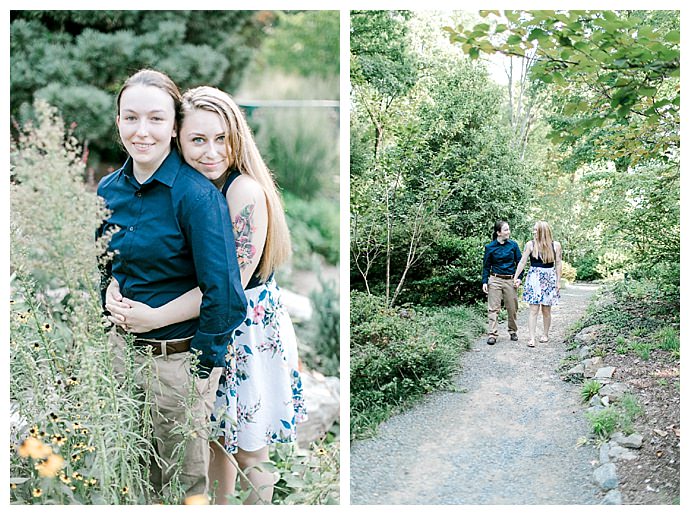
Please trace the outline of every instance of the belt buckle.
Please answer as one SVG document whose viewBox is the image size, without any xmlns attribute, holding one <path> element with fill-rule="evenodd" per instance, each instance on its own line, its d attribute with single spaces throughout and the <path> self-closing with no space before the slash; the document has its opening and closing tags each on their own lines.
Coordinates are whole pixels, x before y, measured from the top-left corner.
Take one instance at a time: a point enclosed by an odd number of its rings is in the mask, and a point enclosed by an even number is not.
<svg viewBox="0 0 690 515">
<path fill-rule="evenodd" d="M 166 360 L 168 356 L 167 351 L 167 340 L 162 340 L 160 343 L 161 352 L 161 356 L 163 356 Z"/>
</svg>

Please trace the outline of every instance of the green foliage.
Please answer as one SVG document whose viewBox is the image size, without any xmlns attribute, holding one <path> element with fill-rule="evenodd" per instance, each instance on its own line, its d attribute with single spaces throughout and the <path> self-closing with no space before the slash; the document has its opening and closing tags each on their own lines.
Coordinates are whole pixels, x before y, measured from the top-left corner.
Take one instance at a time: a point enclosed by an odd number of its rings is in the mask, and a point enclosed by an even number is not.
<svg viewBox="0 0 690 515">
<path fill-rule="evenodd" d="M 458 60 L 453 54 L 414 53 L 405 41 L 405 20 L 397 12 L 377 12 L 368 20 L 363 13 L 353 13 L 352 60 L 357 63 L 364 56 L 381 64 L 353 72 L 353 113 L 351 119 L 351 286 L 386 295 L 388 302 L 419 302 L 435 304 L 474 298 L 479 291 L 482 243 L 488 242 L 491 224 L 501 217 L 517 227 L 525 224 L 524 210 L 529 197 L 529 176 L 510 140 L 508 129 L 499 110 L 503 97 L 498 87 L 490 85 L 486 70 Z M 414 84 L 407 87 L 393 87 L 399 68 L 382 64 L 402 52 L 412 53 L 406 64 L 433 62 L 433 68 Z"/>
<path fill-rule="evenodd" d="M 615 432 L 618 427 L 619 421 L 619 413 L 612 407 L 608 407 L 601 410 L 587 413 L 586 415 L 590 423 L 592 432 L 597 436 L 605 440 L 606 440 Z"/>
<path fill-rule="evenodd" d="M 569 263 L 565 261 L 562 261 L 562 267 L 561 278 L 565 280 L 570 283 L 575 282 L 577 275 L 577 270 Z"/>
<path fill-rule="evenodd" d="M 340 466 L 340 441 L 330 433 L 322 441 L 311 444 L 309 450 L 303 450 L 291 445 L 276 445 L 271 456 L 274 471 L 279 474 L 279 479 L 274 488 L 274 504 L 295 505 L 322 505 L 339 504 Z"/>
<path fill-rule="evenodd" d="M 410 18 L 410 13 L 405 11 L 384 11 L 369 10 L 365 11 L 351 11 L 350 16 L 351 31 L 350 36 L 350 68 L 351 80 L 354 87 L 368 86 L 383 98 L 394 99 L 405 95 L 413 86 L 417 79 L 418 70 L 415 56 L 411 51 L 408 36 L 409 29 L 405 21 Z"/>
<path fill-rule="evenodd" d="M 314 369 L 327 376 L 340 376 L 340 369 L 340 322 L 339 293 L 333 281 L 327 281 L 319 277 L 320 288 L 312 291 L 310 297 L 314 310 L 314 315 L 309 324 L 309 330 L 310 334 L 308 350 L 299 356 L 307 364 L 309 369 Z"/>
<path fill-rule="evenodd" d="M 10 403 L 14 412 L 11 440 L 13 449 L 32 436 L 42 441 L 54 455 L 63 458 L 62 467 L 43 477 L 34 466 L 42 462 L 41 458 L 26 459 L 11 453 L 10 474 L 17 487 L 12 493 L 12 502 L 49 504 L 121 504 L 146 502 L 148 475 L 142 465 L 151 455 L 151 449 L 144 444 L 150 427 L 142 401 L 137 399 L 131 385 L 118 385 L 113 379 L 111 346 L 103 324 L 97 266 L 98 251 L 92 237 L 105 212 L 93 193 L 87 190 L 82 179 L 84 166 L 78 157 L 80 152 L 66 134 L 56 111 L 39 101 L 35 107 L 37 123 L 24 129 L 12 150 L 11 227 Z"/>
<path fill-rule="evenodd" d="M 314 199 L 310 201 L 302 199 L 290 194 L 284 195 L 286 216 L 292 239 L 294 254 L 294 261 L 299 268 L 308 268 L 313 254 L 318 254 L 324 257 L 328 263 L 334 265 L 339 262 L 339 213 L 338 204 L 323 198 Z"/>
<path fill-rule="evenodd" d="M 427 311 L 404 307 L 397 309 L 386 308 L 384 298 L 352 291 L 350 309 L 351 317 L 350 364 L 351 428 L 353 437 L 361 437 L 375 432 L 377 425 L 386 418 L 396 407 L 407 404 L 425 393 L 447 386 L 456 368 L 459 355 L 484 328 L 484 317 L 469 308 L 431 309 Z"/>
<path fill-rule="evenodd" d="M 584 402 L 588 402 L 593 396 L 597 395 L 601 388 L 602 387 L 601 383 L 595 380 L 587 380 L 583 385 L 581 391 L 581 397 Z"/>
<path fill-rule="evenodd" d="M 553 139 L 572 144 L 584 134 L 602 128 L 619 130 L 609 133 L 607 151 L 629 156 L 634 161 L 646 157 L 666 158 L 669 152 L 678 148 L 680 85 L 679 11 L 672 11 L 665 24 L 658 24 L 654 16 L 644 11 L 505 11 L 490 23 L 481 23 L 472 28 L 447 28 L 452 41 L 457 43 L 474 59 L 482 52 L 522 56 L 535 55 L 539 58 L 531 70 L 531 78 L 570 94 L 562 113 L 569 118 L 567 127 L 555 128 Z"/>
<path fill-rule="evenodd" d="M 259 58 L 262 62 L 260 66 L 280 69 L 288 73 L 296 73 L 305 77 L 316 75 L 325 76 L 338 76 L 340 68 L 340 51 L 339 47 L 340 39 L 340 11 L 315 10 L 296 12 L 279 12 L 273 29 L 262 48 Z"/>
<path fill-rule="evenodd" d="M 278 184 L 287 191 L 302 198 L 311 199 L 317 196 L 325 186 L 330 186 L 329 182 L 338 172 L 338 128 L 331 112 L 317 109 L 266 109 L 257 112 L 251 120 L 256 127 L 256 141 L 269 168 L 274 171 Z"/>
<path fill-rule="evenodd" d="M 140 11 L 12 11 L 10 30 L 10 114 L 21 125 L 27 121 L 34 99 L 40 97 L 46 99 L 57 107 L 68 124 L 76 123 L 75 135 L 83 142 L 89 140 L 89 149 L 99 156 L 112 160 L 120 160 L 120 153 L 114 135 L 115 104 L 114 98 L 124 79 L 139 68 L 152 67 L 168 73 L 182 89 L 206 83 L 232 92 L 238 86 L 244 69 L 252 56 L 265 25 L 272 22 L 272 16 L 260 16 L 261 11 Z"/>
<path fill-rule="evenodd" d="M 407 286 L 400 299 L 403 303 L 407 302 L 425 305 L 445 305 L 461 303 L 465 304 L 470 303 L 483 299 L 484 295 L 481 290 L 481 264 L 483 257 L 483 246 L 485 241 L 477 237 L 467 237 L 463 238 L 447 234 L 439 234 L 436 240 L 422 258 L 418 266 L 410 275 Z"/>
</svg>

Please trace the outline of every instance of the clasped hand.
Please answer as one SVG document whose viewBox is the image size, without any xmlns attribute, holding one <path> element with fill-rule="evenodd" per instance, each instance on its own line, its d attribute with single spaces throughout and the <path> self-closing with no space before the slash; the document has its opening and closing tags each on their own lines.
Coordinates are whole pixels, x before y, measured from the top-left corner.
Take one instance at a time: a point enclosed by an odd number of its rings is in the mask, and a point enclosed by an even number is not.
<svg viewBox="0 0 690 515">
<path fill-rule="evenodd" d="M 155 310 L 146 304 L 122 297 L 118 283 L 114 278 L 107 289 L 105 299 L 105 307 L 110 313 L 108 320 L 114 324 L 121 327 L 128 332 L 139 333 L 144 333 L 158 328 L 153 321 L 156 319 Z"/>
</svg>

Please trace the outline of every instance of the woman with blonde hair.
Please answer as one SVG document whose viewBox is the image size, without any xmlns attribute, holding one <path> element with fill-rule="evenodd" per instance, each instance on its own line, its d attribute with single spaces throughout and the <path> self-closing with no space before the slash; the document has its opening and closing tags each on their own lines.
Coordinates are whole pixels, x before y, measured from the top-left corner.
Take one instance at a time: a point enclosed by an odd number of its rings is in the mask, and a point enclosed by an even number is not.
<svg viewBox="0 0 690 515">
<path fill-rule="evenodd" d="M 242 282 L 248 302 L 247 317 L 235 332 L 228 347 L 226 367 L 221 377 L 214 412 L 221 431 L 219 441 L 225 450 L 214 444 L 209 476 L 212 486 L 217 480 L 216 503 L 224 505 L 234 492 L 237 470 L 230 456 L 234 455 L 239 467 L 247 473 L 242 477 L 243 487 L 252 487 L 247 503 L 271 503 L 273 488 L 273 474 L 261 469 L 260 464 L 269 461 L 269 444 L 293 441 L 297 423 L 306 418 L 298 363 L 296 337 L 273 274 L 290 256 L 290 238 L 281 200 L 271 173 L 261 157 L 242 112 L 229 95 L 213 87 L 201 86 L 184 93 L 178 115 L 179 136 L 178 143 L 185 161 L 219 188 L 227 200 L 232 222 Z M 192 290 L 158 309 L 157 315 L 147 306 L 121 299 L 110 309 L 115 323 L 130 326 L 146 326 L 161 319 L 178 321 L 197 316 L 201 299 L 197 290 Z"/>
<path fill-rule="evenodd" d="M 530 261 L 530 268 L 524 283 L 523 300 L 530 305 L 529 324 L 530 339 L 527 345 L 531 347 L 535 347 L 537 318 L 540 310 L 543 318 L 543 333 L 539 341 L 543 343 L 548 341 L 551 322 L 551 307 L 559 302 L 560 294 L 560 281 L 562 270 L 562 249 L 560 243 L 553 240 L 551 228 L 546 221 L 539 221 L 534 224 L 533 235 L 533 240 L 528 241 L 525 245 L 523 253 L 514 276 L 516 288 L 519 284 L 518 276 L 524 270 L 528 257 Z"/>
</svg>

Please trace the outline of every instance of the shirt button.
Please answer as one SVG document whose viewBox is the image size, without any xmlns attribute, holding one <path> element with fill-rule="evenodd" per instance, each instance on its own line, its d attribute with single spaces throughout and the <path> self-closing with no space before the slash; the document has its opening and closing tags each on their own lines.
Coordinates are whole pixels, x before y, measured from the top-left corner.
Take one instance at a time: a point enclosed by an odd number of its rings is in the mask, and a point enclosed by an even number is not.
<svg viewBox="0 0 690 515">
<path fill-rule="evenodd" d="M 139 191 L 136 192 L 136 197 L 140 197 L 138 198 L 142 197 L 142 193 Z"/>
<path fill-rule="evenodd" d="M 129 229 L 130 232 L 133 232 L 135 230 L 134 226 L 130 226 Z"/>
</svg>

